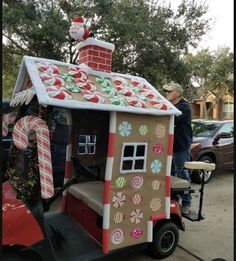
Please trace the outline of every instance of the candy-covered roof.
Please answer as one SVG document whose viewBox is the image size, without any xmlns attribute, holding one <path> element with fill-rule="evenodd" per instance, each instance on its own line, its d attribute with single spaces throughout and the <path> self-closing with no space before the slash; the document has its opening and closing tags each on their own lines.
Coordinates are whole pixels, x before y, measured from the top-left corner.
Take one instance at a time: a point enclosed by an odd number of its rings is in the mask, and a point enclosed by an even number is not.
<svg viewBox="0 0 236 261">
<path fill-rule="evenodd" d="M 141 114 L 164 115 L 178 115 L 182 113 L 178 110 L 168 101 L 150 84 L 143 78 L 125 74 L 100 72 L 92 69 L 85 64 L 75 65 L 48 59 L 24 56 L 13 94 L 12 105 L 28 103 L 35 93 L 40 104 L 45 105 L 52 105 L 60 107 L 69 108 L 92 109 L 96 110 L 129 112 Z"/>
</svg>

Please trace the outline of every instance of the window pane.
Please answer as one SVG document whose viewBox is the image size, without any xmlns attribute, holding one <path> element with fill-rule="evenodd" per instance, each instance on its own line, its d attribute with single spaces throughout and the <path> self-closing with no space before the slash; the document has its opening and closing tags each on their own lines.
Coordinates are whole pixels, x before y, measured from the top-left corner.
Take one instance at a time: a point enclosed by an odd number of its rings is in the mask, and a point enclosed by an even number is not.
<svg viewBox="0 0 236 261">
<path fill-rule="evenodd" d="M 135 165 L 134 169 L 139 170 L 137 169 L 143 170 L 144 166 L 144 160 L 137 160 L 135 161 Z"/>
<path fill-rule="evenodd" d="M 79 143 L 86 143 L 86 135 L 80 135 L 79 138 Z"/>
<path fill-rule="evenodd" d="M 124 157 L 133 157 L 134 155 L 134 146 L 125 146 L 124 153 Z"/>
<path fill-rule="evenodd" d="M 90 136 L 90 143 L 94 143 L 95 145 L 96 141 L 96 137 L 97 136 L 94 135 Z"/>
<path fill-rule="evenodd" d="M 79 154 L 85 154 L 85 146 L 79 146 Z"/>
<path fill-rule="evenodd" d="M 131 170 L 132 168 L 132 161 L 130 160 L 126 160 L 128 161 L 123 161 L 122 170 Z"/>
<path fill-rule="evenodd" d="M 87 150 L 88 148 L 88 154 L 94 154 L 95 152 L 95 146 L 93 145 L 88 145 Z"/>
<path fill-rule="evenodd" d="M 144 156 L 145 150 L 145 146 L 143 145 L 138 145 L 137 147 L 136 156 Z"/>
</svg>

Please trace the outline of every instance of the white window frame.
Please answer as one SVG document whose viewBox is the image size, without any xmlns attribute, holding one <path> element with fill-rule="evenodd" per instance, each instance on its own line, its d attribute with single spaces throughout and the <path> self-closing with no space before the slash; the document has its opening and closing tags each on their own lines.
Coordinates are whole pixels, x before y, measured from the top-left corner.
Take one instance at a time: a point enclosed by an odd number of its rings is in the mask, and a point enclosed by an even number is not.
<svg viewBox="0 0 236 261">
<path fill-rule="evenodd" d="M 79 139 L 81 136 L 85 136 L 85 138 L 86 142 L 84 143 L 79 142 L 78 145 L 78 155 L 94 155 L 96 152 L 96 145 L 97 139 L 96 135 L 89 135 L 81 134 L 83 135 L 79 135 Z M 93 146 L 94 148 L 94 152 L 92 153 L 89 152 L 88 149 L 89 146 Z M 95 136 L 95 141 L 93 142 L 89 142 L 89 139 L 88 138 L 92 136 Z M 80 147 L 83 147 L 81 146 L 85 147 L 85 152 L 83 153 L 79 152 Z"/>
<path fill-rule="evenodd" d="M 124 173 L 122 174 L 129 173 L 146 172 L 147 155 L 148 147 L 148 143 L 146 142 L 142 142 L 138 143 L 136 142 L 133 142 L 129 143 L 123 143 L 122 150 L 120 165 L 120 173 Z M 124 153 L 126 145 L 127 146 L 133 146 L 134 148 L 134 152 L 133 157 L 124 157 Z M 122 162 L 126 160 L 131 160 L 132 162 L 132 169 L 130 170 L 123 170 L 122 168 L 123 164 L 124 163 Z M 144 160 L 143 169 L 134 169 L 136 159 L 137 160 Z M 137 146 L 145 146 L 144 153 L 144 155 L 142 156 L 136 156 Z"/>
</svg>

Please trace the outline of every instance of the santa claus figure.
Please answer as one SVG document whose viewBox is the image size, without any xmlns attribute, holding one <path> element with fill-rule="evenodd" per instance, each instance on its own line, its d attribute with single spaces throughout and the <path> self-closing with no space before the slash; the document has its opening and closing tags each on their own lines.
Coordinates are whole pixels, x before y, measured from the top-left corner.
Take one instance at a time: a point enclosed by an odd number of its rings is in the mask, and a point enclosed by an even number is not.
<svg viewBox="0 0 236 261">
<path fill-rule="evenodd" d="M 69 30 L 70 35 L 74 40 L 83 41 L 87 39 L 88 38 L 93 36 L 93 33 L 90 31 L 84 28 L 84 19 L 81 17 L 77 17 L 72 20 L 72 23 Z"/>
</svg>

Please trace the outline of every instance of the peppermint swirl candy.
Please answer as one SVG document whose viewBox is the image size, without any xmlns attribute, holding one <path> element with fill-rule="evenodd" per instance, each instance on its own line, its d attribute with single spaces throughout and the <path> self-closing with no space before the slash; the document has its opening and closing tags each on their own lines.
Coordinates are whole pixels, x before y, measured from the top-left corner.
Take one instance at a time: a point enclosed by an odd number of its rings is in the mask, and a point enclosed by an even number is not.
<svg viewBox="0 0 236 261">
<path fill-rule="evenodd" d="M 157 124 L 156 128 L 155 129 L 155 135 L 159 138 L 160 138 L 164 137 L 166 133 L 166 129 L 164 125 L 160 124 Z"/>
<path fill-rule="evenodd" d="M 117 89 L 118 92 L 126 96 L 130 97 L 134 95 L 134 93 L 131 89 L 124 86 L 118 86 Z"/>
<path fill-rule="evenodd" d="M 75 78 L 74 77 L 67 73 L 63 73 L 59 75 L 66 81 L 64 82 L 67 82 L 71 83 L 75 82 Z"/>
<path fill-rule="evenodd" d="M 131 199 L 132 203 L 135 205 L 136 205 L 140 204 L 142 200 L 142 196 L 141 195 L 136 193 L 136 194 L 133 195 Z"/>
<path fill-rule="evenodd" d="M 162 166 L 162 162 L 158 160 L 154 160 L 151 164 L 151 170 L 153 174 L 158 174 L 161 170 Z"/>
<path fill-rule="evenodd" d="M 115 84 L 119 86 L 120 85 L 128 85 L 128 84 L 127 80 L 121 77 L 117 76 L 116 76 L 112 78 L 112 80 Z"/>
<path fill-rule="evenodd" d="M 63 86 L 65 85 L 65 81 L 59 76 L 55 74 L 50 75 L 46 73 L 42 73 L 41 75 L 40 73 L 40 77 L 43 82 L 43 83 L 47 84 L 51 86 Z"/>
<path fill-rule="evenodd" d="M 118 128 L 119 132 L 120 135 L 124 137 L 125 136 L 129 136 L 131 133 L 132 129 L 132 125 L 128 122 L 127 121 L 123 121 L 119 126 Z"/>
<path fill-rule="evenodd" d="M 65 85 L 64 87 L 71 92 L 76 93 L 80 93 L 82 90 L 77 86 L 79 85 L 75 85 L 69 86 L 71 85 Z"/>
<path fill-rule="evenodd" d="M 163 101 L 159 100 L 151 100 L 150 103 L 156 108 L 162 110 L 167 110 L 167 106 Z"/>
<path fill-rule="evenodd" d="M 115 186 L 116 184 L 117 188 L 123 188 L 126 184 L 126 179 L 123 177 L 118 177 L 115 181 Z"/>
<path fill-rule="evenodd" d="M 124 233 L 122 229 L 117 228 L 116 230 L 115 228 L 111 234 L 111 241 L 112 243 L 117 245 L 118 244 L 122 243 L 124 240 Z"/>
<path fill-rule="evenodd" d="M 82 80 L 86 80 L 88 79 L 88 75 L 87 74 L 84 70 L 84 68 L 82 68 L 79 66 L 71 66 L 73 67 L 69 67 L 68 75 L 69 74 L 73 76 L 73 77 L 78 78 Z"/>
<path fill-rule="evenodd" d="M 76 83 L 78 86 L 80 88 L 84 90 L 88 90 L 94 92 L 92 91 L 96 91 L 97 88 L 96 88 L 95 84 L 91 81 L 84 80 L 78 79 L 77 78 Z"/>
<path fill-rule="evenodd" d="M 154 211 L 156 211 L 160 209 L 161 207 L 161 199 L 157 198 L 153 198 L 150 203 L 150 208 Z"/>
<path fill-rule="evenodd" d="M 124 214 L 121 212 L 117 212 L 114 214 L 113 221 L 117 224 L 122 223 L 122 222 L 124 218 Z"/>
<path fill-rule="evenodd" d="M 136 190 L 136 189 L 140 189 L 142 187 L 143 183 L 143 177 L 141 176 L 134 176 L 131 181 L 131 187 Z"/>
<path fill-rule="evenodd" d="M 143 211 L 139 209 L 137 209 L 133 210 L 130 214 L 130 219 L 131 223 L 136 224 L 140 223 L 142 221 L 143 217 Z"/>
<path fill-rule="evenodd" d="M 126 200 L 126 198 L 125 194 L 121 192 L 116 192 L 118 193 L 115 193 L 112 199 L 113 206 L 116 208 L 120 208 L 121 207 L 125 204 Z"/>
<path fill-rule="evenodd" d="M 140 90 L 144 88 L 147 89 L 148 89 L 148 88 L 145 82 L 141 79 L 140 79 L 133 77 L 131 80 L 132 85 L 136 87 L 139 87 L 140 89 Z"/>
<path fill-rule="evenodd" d="M 71 93 L 66 88 L 54 86 L 50 86 L 46 88 L 46 90 L 49 96 L 53 98 L 64 100 L 72 99 Z"/>
<path fill-rule="evenodd" d="M 135 239 L 139 239 L 142 235 L 143 233 L 141 229 L 140 228 L 136 228 L 131 231 L 131 236 Z"/>
<path fill-rule="evenodd" d="M 112 97 L 117 96 L 117 90 L 115 88 L 108 86 L 106 87 L 102 87 L 102 91 L 104 91 L 108 96 Z"/>
<path fill-rule="evenodd" d="M 143 90 L 142 95 L 149 99 L 152 99 L 156 97 L 156 94 L 152 91 L 144 91 Z"/>
<path fill-rule="evenodd" d="M 95 81 L 99 84 L 104 87 L 111 87 L 111 84 L 110 80 L 106 79 L 102 76 L 98 76 L 100 77 L 96 77 Z"/>
<path fill-rule="evenodd" d="M 44 62 L 39 62 L 35 64 L 37 65 L 36 66 L 37 68 L 40 72 L 50 74 L 48 75 L 57 74 L 57 76 L 60 72 L 59 68 L 56 65 Z"/>
<path fill-rule="evenodd" d="M 134 107 L 145 108 L 146 108 L 146 106 L 145 102 L 141 100 L 136 98 L 136 97 L 132 98 L 128 98 L 127 100 L 129 105 Z"/>
<path fill-rule="evenodd" d="M 83 97 L 87 100 L 91 102 L 98 103 L 104 103 L 105 99 L 103 97 L 101 93 L 97 92 L 93 92 L 89 90 L 83 90 L 81 93 Z"/>
<path fill-rule="evenodd" d="M 112 97 L 108 99 L 110 100 L 112 104 L 120 106 L 127 106 L 127 102 L 124 98 L 116 96 Z"/>
</svg>

